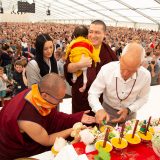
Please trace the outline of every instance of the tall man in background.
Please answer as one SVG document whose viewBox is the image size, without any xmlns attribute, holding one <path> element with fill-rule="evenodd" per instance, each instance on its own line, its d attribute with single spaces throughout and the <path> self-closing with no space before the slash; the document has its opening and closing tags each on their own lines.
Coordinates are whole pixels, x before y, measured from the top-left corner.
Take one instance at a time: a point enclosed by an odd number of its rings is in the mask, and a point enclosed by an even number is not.
<svg viewBox="0 0 160 160">
<path fill-rule="evenodd" d="M 83 56 L 82 57 L 80 61 L 76 63 L 71 63 L 68 58 L 67 61 L 64 67 L 64 70 L 66 79 L 72 87 L 72 113 L 75 113 L 81 111 L 87 110 L 91 110 L 91 108 L 89 105 L 87 97 L 88 97 L 88 91 L 92 83 L 96 77 L 100 69 L 103 65 L 108 63 L 112 61 L 117 61 L 118 59 L 115 54 L 107 44 L 103 43 L 103 40 L 105 36 L 106 30 L 106 26 L 104 22 L 100 20 L 96 20 L 92 22 L 89 28 L 89 31 L 88 38 L 92 43 L 95 49 L 96 54 L 98 55 L 100 59 L 100 63 L 97 63 L 96 68 L 94 62 L 92 62 L 91 58 Z M 87 75 L 88 81 L 86 86 L 86 90 L 84 92 L 80 92 L 79 89 L 83 84 L 83 75 L 80 76 L 75 83 L 72 83 L 72 73 L 73 73 L 85 67 L 89 67 L 87 70 Z M 102 95 L 101 97 L 101 103 L 102 101 Z"/>
</svg>

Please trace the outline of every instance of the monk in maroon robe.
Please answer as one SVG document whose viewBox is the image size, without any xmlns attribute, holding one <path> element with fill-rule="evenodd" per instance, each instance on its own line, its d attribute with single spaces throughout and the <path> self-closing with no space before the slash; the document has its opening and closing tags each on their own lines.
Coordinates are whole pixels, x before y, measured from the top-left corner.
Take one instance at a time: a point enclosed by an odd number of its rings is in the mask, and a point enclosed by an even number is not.
<svg viewBox="0 0 160 160">
<path fill-rule="evenodd" d="M 65 94 L 65 90 L 66 88 L 63 79 L 56 74 L 52 73 L 47 75 L 43 77 L 39 85 L 33 85 L 31 90 L 29 89 L 25 90 L 17 95 L 1 110 L 0 115 L 0 160 L 12 160 L 16 158 L 23 157 L 28 157 L 51 149 L 51 147 L 54 143 L 54 141 L 57 136 L 60 137 L 67 138 L 70 134 L 72 130 L 71 126 L 72 127 L 74 123 L 80 121 L 84 123 L 91 123 L 96 121 L 92 117 L 85 114 L 85 112 L 82 112 L 70 115 L 57 111 L 54 107 L 59 104 L 62 100 L 62 98 Z"/>
<path fill-rule="evenodd" d="M 104 40 L 106 30 L 106 26 L 104 22 L 99 20 L 96 20 L 92 22 L 90 26 L 88 38 L 92 43 L 96 51 L 96 54 L 98 54 L 100 59 L 100 63 L 97 63 L 96 68 L 95 65 L 92 61 L 92 65 L 90 64 L 91 60 L 87 57 L 82 57 L 82 58 L 81 62 L 75 63 L 71 63 L 68 58 L 64 67 L 64 72 L 66 79 L 68 82 L 72 87 L 72 113 L 75 113 L 81 111 L 87 110 L 91 110 L 91 107 L 89 106 L 88 99 L 88 91 L 92 83 L 93 82 L 102 66 L 112 61 L 117 61 L 118 59 L 114 52 L 111 49 L 108 44 L 103 43 L 103 38 Z M 84 67 L 88 67 L 87 72 L 87 78 L 88 80 L 86 89 L 84 92 L 80 92 L 79 89 L 83 84 L 83 75 L 82 75 L 79 77 L 77 79 L 75 83 L 72 83 L 72 73 L 76 72 L 77 71 Z M 102 103 L 102 95 L 100 99 Z"/>
</svg>

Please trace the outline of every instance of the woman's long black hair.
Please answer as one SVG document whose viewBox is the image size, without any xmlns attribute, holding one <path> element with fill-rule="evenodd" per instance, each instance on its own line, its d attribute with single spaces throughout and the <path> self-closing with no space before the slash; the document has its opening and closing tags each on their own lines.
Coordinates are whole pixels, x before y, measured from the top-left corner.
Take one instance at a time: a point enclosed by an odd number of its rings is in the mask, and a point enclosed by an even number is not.
<svg viewBox="0 0 160 160">
<path fill-rule="evenodd" d="M 42 77 L 47 74 L 49 73 L 49 67 L 44 60 L 43 54 L 43 50 L 45 42 L 48 41 L 53 41 L 51 37 L 50 38 L 49 34 L 41 34 L 37 36 L 35 45 L 36 49 L 35 59 L 38 64 L 38 65 L 40 69 L 40 73 Z M 57 63 L 54 57 L 54 52 L 50 58 L 51 66 L 51 72 L 58 73 L 57 64 Z"/>
</svg>

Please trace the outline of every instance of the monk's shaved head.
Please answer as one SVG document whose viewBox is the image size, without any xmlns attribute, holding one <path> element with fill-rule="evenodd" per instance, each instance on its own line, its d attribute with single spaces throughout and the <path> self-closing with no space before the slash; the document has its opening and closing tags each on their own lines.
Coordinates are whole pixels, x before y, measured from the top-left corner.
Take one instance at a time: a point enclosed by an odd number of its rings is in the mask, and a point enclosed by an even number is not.
<svg viewBox="0 0 160 160">
<path fill-rule="evenodd" d="M 45 75 L 40 82 L 39 85 L 40 92 L 45 92 L 51 95 L 58 96 L 61 89 L 66 89 L 66 86 L 64 81 L 58 74 L 54 73 L 50 73 L 50 74 Z"/>
</svg>

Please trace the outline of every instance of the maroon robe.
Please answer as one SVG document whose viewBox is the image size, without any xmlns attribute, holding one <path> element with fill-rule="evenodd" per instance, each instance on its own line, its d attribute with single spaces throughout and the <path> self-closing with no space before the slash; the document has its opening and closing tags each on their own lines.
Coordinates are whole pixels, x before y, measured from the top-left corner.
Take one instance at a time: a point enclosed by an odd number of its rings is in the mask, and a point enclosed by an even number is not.
<svg viewBox="0 0 160 160">
<path fill-rule="evenodd" d="M 64 130 L 64 129 L 71 128 L 75 122 L 81 121 L 82 116 L 84 112 L 82 112 L 75 114 L 69 115 L 61 112 L 57 112 L 54 108 L 49 115 L 45 116 L 41 116 L 35 108 L 34 106 L 24 99 L 24 97 L 29 90 L 28 88 L 13 98 L 9 103 L 9 104 L 4 107 L 3 108 L 0 113 L 0 160 L 9 160 L 21 157 L 28 157 L 45 151 L 50 149 L 52 147 L 45 147 L 34 141 L 26 134 L 19 131 L 17 120 L 26 120 L 35 122 L 39 124 L 44 128 L 45 128 L 48 133 L 49 134 Z"/>
<path fill-rule="evenodd" d="M 68 65 L 70 62 L 68 57 L 66 64 L 64 66 L 64 71 L 65 77 L 68 82 L 72 87 L 72 113 L 76 113 L 76 112 L 88 110 L 92 110 L 90 106 L 89 107 L 88 96 L 88 91 L 92 83 L 96 77 L 102 66 L 112 61 L 118 61 L 118 59 L 116 55 L 107 44 L 103 43 L 102 44 L 100 52 L 100 63 L 97 63 L 96 68 L 94 64 L 92 64 L 92 67 L 88 68 L 87 71 L 87 76 L 88 80 L 86 89 L 84 92 L 80 92 L 79 89 L 79 88 L 83 86 L 83 75 L 82 75 L 79 77 L 77 79 L 75 83 L 72 83 L 72 73 L 68 73 L 67 70 Z M 102 97 L 101 95 L 100 101 L 102 102 Z"/>
</svg>

